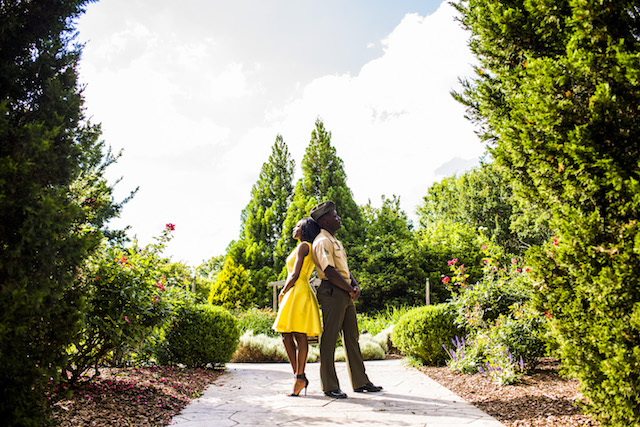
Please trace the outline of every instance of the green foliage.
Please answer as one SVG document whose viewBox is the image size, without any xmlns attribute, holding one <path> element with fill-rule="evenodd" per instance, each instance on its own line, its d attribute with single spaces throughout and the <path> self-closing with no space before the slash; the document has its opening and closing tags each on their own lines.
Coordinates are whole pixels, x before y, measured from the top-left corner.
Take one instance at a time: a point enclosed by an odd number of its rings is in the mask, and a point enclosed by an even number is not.
<svg viewBox="0 0 640 427">
<path fill-rule="evenodd" d="M 275 320 L 276 314 L 269 308 L 262 309 L 254 308 L 250 308 L 246 310 L 236 310 L 232 313 L 237 317 L 239 330 L 243 333 L 250 330 L 257 334 L 263 334 L 274 337 L 280 336 L 280 334 L 272 329 L 273 324 Z"/>
<path fill-rule="evenodd" d="M 481 125 L 483 138 L 493 144 L 492 156 L 513 184 L 514 192 L 534 214 L 546 215 L 556 235 L 552 241 L 530 253 L 532 271 L 540 282 L 536 298 L 539 309 L 550 313 L 552 333 L 557 337 L 559 354 L 568 374 L 576 377 L 593 413 L 606 425 L 640 425 L 640 326 L 636 320 L 640 298 L 640 226 L 637 221 L 640 216 L 640 114 L 637 107 L 640 103 L 640 40 L 637 36 L 637 3 L 630 1 L 526 1 L 470 0 L 460 2 L 463 24 L 472 31 L 471 48 L 480 60 L 475 81 L 467 82 L 465 92 L 456 96 L 469 107 L 469 115 Z"/>
<path fill-rule="evenodd" d="M 482 275 L 481 261 L 484 255 L 481 248 L 485 246 L 494 248 L 497 253 L 501 250 L 490 243 L 487 237 L 467 225 L 444 219 L 429 223 L 417 231 L 415 237 L 416 243 L 426 276 L 429 280 L 431 291 L 430 295 L 432 303 L 439 303 L 447 301 L 451 296 L 450 290 L 443 284 L 442 279 L 449 273 L 450 267 L 448 261 L 458 258 L 460 263 L 466 266 L 465 273 L 469 276 L 468 280 L 473 281 L 479 280 Z"/>
<path fill-rule="evenodd" d="M 365 225 L 365 237 L 356 247 L 353 258 L 359 258 L 359 269 L 354 272 L 362 289 L 362 294 L 357 308 L 366 312 L 384 309 L 388 305 L 417 305 L 425 301 L 425 274 L 422 269 L 423 261 L 413 238 L 412 226 L 406 214 L 401 210 L 399 198 L 387 199 L 383 196 L 381 208 L 374 208 L 370 203 L 363 207 L 363 217 Z"/>
<path fill-rule="evenodd" d="M 483 278 L 475 284 L 468 284 L 464 270 L 454 260 L 450 261 L 452 274 L 449 282 L 453 295 L 451 305 L 456 315 L 456 322 L 470 334 L 466 340 L 457 338 L 452 341 L 454 347 L 447 348 L 450 358 L 447 365 L 453 370 L 465 373 L 486 372 L 501 385 L 514 383 L 518 379 L 519 373 L 534 368 L 537 364 L 538 358 L 545 354 L 546 343 L 543 338 L 546 324 L 542 315 L 532 309 L 531 302 L 534 286 L 528 267 L 519 268 L 516 258 L 512 258 L 509 266 L 503 266 L 493 258 L 488 257 L 483 260 Z"/>
<path fill-rule="evenodd" d="M 517 261 L 514 257 L 508 266 L 503 266 L 493 258 L 488 257 L 483 259 L 483 275 L 481 280 L 472 285 L 468 284 L 465 273 L 465 267 L 457 264 L 456 260 L 450 261 L 451 275 L 452 279 L 449 283 L 453 291 L 453 297 L 451 303 L 457 315 L 456 322 L 468 330 L 473 332 L 486 328 L 500 316 L 512 313 L 517 307 L 521 307 L 530 301 L 533 294 L 533 284 L 528 267 L 521 268 L 517 265 Z"/>
<path fill-rule="evenodd" d="M 424 203 L 417 208 L 421 226 L 426 227 L 431 223 L 445 219 L 464 224 L 483 233 L 509 253 L 520 254 L 532 245 L 538 245 L 551 236 L 545 217 L 531 214 L 529 210 L 523 209 L 517 199 L 513 198 L 513 189 L 511 184 L 495 164 L 483 162 L 481 166 L 465 173 L 459 177 L 453 176 L 433 184 L 424 198 Z"/>
<path fill-rule="evenodd" d="M 414 308 L 402 316 L 392 332 L 392 342 L 402 352 L 424 364 L 431 365 L 443 365 L 446 359 L 446 353 L 442 346 L 450 341 L 453 337 L 462 335 L 465 330 L 455 325 L 455 315 L 449 304 L 440 304 Z"/>
<path fill-rule="evenodd" d="M 169 320 L 179 305 L 192 304 L 193 298 L 187 290 L 190 280 L 184 265 L 171 263 L 161 256 L 165 243 L 169 241 L 174 226 L 168 223 L 157 243 L 141 248 L 135 243 L 128 248 L 106 242 L 103 250 L 88 259 L 84 267 L 78 271 L 80 280 L 87 292 L 77 334 L 73 337 L 72 345 L 67 348 L 67 364 L 63 372 L 64 379 L 71 383 L 78 381 L 90 368 L 107 363 L 120 364 L 134 352 L 142 352 L 149 339 L 156 339 L 154 332 Z"/>
<path fill-rule="evenodd" d="M 388 305 L 382 310 L 365 314 L 363 313 L 358 313 L 358 325 L 361 333 L 368 333 L 373 335 L 377 335 L 392 326 L 398 323 L 399 319 L 413 307 L 405 306 L 392 306 Z"/>
<path fill-rule="evenodd" d="M 322 121 L 318 118 L 302 162 L 302 176 L 296 185 L 293 200 L 287 211 L 282 238 L 278 244 L 278 257 L 284 261 L 296 244 L 295 240 L 288 233 L 300 219 L 309 215 L 310 209 L 318 203 L 327 200 L 332 200 L 336 205 L 336 209 L 342 219 L 343 227 L 336 233 L 336 237 L 341 240 L 347 251 L 356 246 L 361 240 L 363 233 L 363 221 L 360 208 L 355 202 L 351 191 L 347 184 L 347 179 L 342 160 L 337 156 L 336 149 L 331 144 L 331 133 L 326 130 Z M 350 269 L 359 270 L 355 259 L 349 251 Z"/>
<path fill-rule="evenodd" d="M 257 302 L 260 307 L 268 306 L 271 301 L 271 288 L 266 285 L 270 282 L 276 280 L 284 265 L 284 258 L 276 256 L 276 246 L 282 238 L 282 233 L 288 233 L 289 228 L 283 228 L 288 207 L 293 195 L 293 182 L 294 162 L 291 158 L 288 149 L 281 136 L 278 134 L 268 161 L 264 163 L 258 180 L 254 185 L 251 191 L 251 200 L 241 214 L 242 226 L 239 239 L 231 244 L 227 252 L 227 257 L 233 259 L 236 264 L 241 265 L 248 271 L 250 282 L 256 290 Z"/>
<path fill-rule="evenodd" d="M 43 388 L 64 362 L 63 350 L 73 336 L 82 304 L 84 289 L 78 284 L 76 269 L 101 241 L 105 222 L 119 211 L 120 205 L 113 202 L 110 188 L 103 176 L 104 169 L 114 158 L 103 153 L 99 126 L 88 123 L 83 114 L 83 97 L 77 81 L 77 68 L 81 49 L 71 43 L 75 20 L 84 10 L 87 1 L 26 2 L 4 0 L 0 7 L 0 202 L 0 382 L 0 417 L 5 425 L 43 425 L 46 402 Z"/>
<path fill-rule="evenodd" d="M 221 307 L 205 304 L 184 306 L 178 312 L 174 320 L 166 332 L 166 359 L 161 363 L 179 363 L 191 367 L 204 367 L 210 364 L 214 367 L 222 366 L 229 362 L 237 347 L 240 335 L 236 320 L 228 311 Z"/>
<path fill-rule="evenodd" d="M 212 285 L 208 300 L 210 304 L 219 305 L 229 309 L 243 307 L 247 307 L 255 301 L 255 288 L 251 285 L 248 272 L 242 265 L 237 265 L 231 258 L 227 258 L 223 268 L 217 276 L 216 280 Z"/>
</svg>

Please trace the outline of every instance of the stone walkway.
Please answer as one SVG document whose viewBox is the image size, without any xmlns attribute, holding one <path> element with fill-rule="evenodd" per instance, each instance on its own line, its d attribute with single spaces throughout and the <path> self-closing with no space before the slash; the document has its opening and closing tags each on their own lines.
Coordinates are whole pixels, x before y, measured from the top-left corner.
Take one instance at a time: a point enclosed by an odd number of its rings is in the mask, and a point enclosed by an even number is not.
<svg viewBox="0 0 640 427">
<path fill-rule="evenodd" d="M 365 362 L 368 375 L 374 384 L 384 386 L 384 391 L 377 393 L 354 393 L 351 387 L 345 362 L 336 363 L 341 388 L 348 395 L 347 399 L 332 399 L 325 396 L 321 390 L 318 363 L 308 364 L 306 372 L 310 382 L 306 396 L 294 397 L 285 396 L 291 391 L 294 380 L 290 365 L 282 363 L 258 364 L 228 364 L 226 373 L 206 389 L 203 395 L 189 403 L 172 421 L 171 426 L 187 427 L 266 426 L 400 426 L 495 427 L 504 426 L 499 421 L 476 408 L 414 368 L 407 366 L 402 359 Z"/>
</svg>

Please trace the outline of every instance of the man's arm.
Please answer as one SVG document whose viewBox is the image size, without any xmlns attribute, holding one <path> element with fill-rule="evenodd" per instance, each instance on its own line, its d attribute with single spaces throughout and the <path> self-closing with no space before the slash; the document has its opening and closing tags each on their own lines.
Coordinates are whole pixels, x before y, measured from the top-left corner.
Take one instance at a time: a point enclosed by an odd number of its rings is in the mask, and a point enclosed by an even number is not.
<svg viewBox="0 0 640 427">
<path fill-rule="evenodd" d="M 344 290 L 350 294 L 354 289 L 346 280 L 333 266 L 329 265 L 324 270 L 324 272 L 329 281 L 336 286 Z"/>
</svg>

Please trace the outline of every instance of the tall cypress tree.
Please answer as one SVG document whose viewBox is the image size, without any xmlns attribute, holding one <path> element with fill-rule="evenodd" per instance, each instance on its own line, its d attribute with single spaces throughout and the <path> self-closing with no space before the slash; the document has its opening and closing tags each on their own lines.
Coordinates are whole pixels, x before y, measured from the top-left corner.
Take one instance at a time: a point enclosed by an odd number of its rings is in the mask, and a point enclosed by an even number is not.
<svg viewBox="0 0 640 427">
<path fill-rule="evenodd" d="M 288 206 L 293 196 L 293 176 L 295 164 L 281 135 L 277 135 L 268 161 L 263 164 L 260 175 L 251 192 L 251 200 L 241 214 L 242 223 L 239 240 L 230 245 L 228 254 L 235 262 L 249 271 L 250 280 L 257 292 L 259 304 L 265 306 L 270 304 L 271 290 L 267 287 L 267 283 L 276 279 L 281 266 L 275 256 L 277 243 L 280 239 Z"/>
<path fill-rule="evenodd" d="M 467 83 L 467 89 L 460 99 L 467 104 L 473 117 L 483 126 L 484 138 L 493 145 L 492 154 L 513 182 L 516 194 L 533 209 L 548 214 L 556 237 L 529 254 L 534 272 L 539 281 L 538 304 L 552 318 L 551 325 L 558 342 L 560 355 L 568 372 L 578 378 L 592 410 L 605 423 L 613 425 L 640 425 L 640 197 L 640 8 L 636 0 L 511 0 L 466 0 L 459 3 L 464 25 L 472 32 L 471 48 L 481 62 L 475 81 Z"/>
<path fill-rule="evenodd" d="M 74 19 L 82 13 L 87 0 L 28 1 L 10 0 L 0 3 L 0 143 L 0 385 L 0 417 L 6 425 L 44 425 L 45 399 L 43 388 L 63 363 L 62 355 L 74 332 L 81 307 L 83 289 L 77 283 L 77 269 L 102 238 L 101 228 L 106 220 L 117 213 L 119 206 L 112 203 L 111 190 L 102 176 L 103 169 L 112 159 L 103 156 L 99 127 L 87 123 L 83 115 L 83 98 L 77 80 L 77 66 L 81 48 L 72 45 Z"/>
<path fill-rule="evenodd" d="M 354 246 L 361 239 L 363 232 L 363 221 L 360 207 L 354 202 L 352 193 L 347 184 L 347 178 L 344 168 L 342 159 L 337 156 L 336 149 L 331 144 L 331 132 L 326 130 L 322 121 L 317 119 L 311 135 L 311 139 L 302 162 L 302 169 L 303 175 L 297 183 L 292 203 L 289 207 L 284 224 L 284 229 L 282 238 L 278 245 L 278 252 L 281 260 L 295 247 L 295 240 L 291 238 L 290 231 L 300 219 L 309 215 L 309 210 L 318 203 L 327 200 L 331 200 L 335 202 L 337 210 L 342 219 L 343 227 L 337 234 L 347 249 Z"/>
</svg>

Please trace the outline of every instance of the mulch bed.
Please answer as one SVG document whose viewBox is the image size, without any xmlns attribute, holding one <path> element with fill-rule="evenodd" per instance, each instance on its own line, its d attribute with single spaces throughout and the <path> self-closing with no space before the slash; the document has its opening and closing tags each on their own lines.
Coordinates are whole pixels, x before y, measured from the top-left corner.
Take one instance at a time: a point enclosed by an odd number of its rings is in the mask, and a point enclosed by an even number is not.
<svg viewBox="0 0 640 427">
<path fill-rule="evenodd" d="M 201 369 L 183 369 L 175 367 L 148 367 L 142 368 L 102 369 L 100 376 L 89 382 L 82 383 L 73 390 L 61 389 L 53 391 L 50 397 L 54 403 L 52 418 L 58 426 L 166 426 L 177 413 L 191 400 L 197 397 L 221 375 L 221 371 Z M 558 373 L 559 367 L 556 361 L 545 358 L 535 371 L 522 377 L 516 385 L 499 386 L 491 379 L 480 374 L 455 374 L 445 367 L 424 367 L 420 369 L 428 376 L 508 426 L 550 426 L 554 427 L 593 426 L 600 425 L 581 411 L 579 404 L 582 398 L 576 381 L 564 379 Z"/>
<path fill-rule="evenodd" d="M 177 367 L 147 367 L 143 368 L 101 369 L 100 376 L 90 381 L 84 382 L 72 389 L 60 388 L 53 391 L 50 397 L 54 403 L 52 417 L 56 425 L 63 426 L 161 426 L 168 425 L 172 418 L 184 408 L 189 401 L 199 396 L 209 384 L 213 382 L 221 375 L 221 371 L 202 369 L 184 369 Z"/>
<path fill-rule="evenodd" d="M 470 403 L 499 420 L 507 426 L 555 426 L 560 427 L 571 426 L 598 426 L 599 424 L 581 411 L 580 403 L 583 398 L 578 389 L 578 381 L 563 378 L 559 374 L 559 365 L 556 360 L 545 358 L 531 374 L 522 376 L 515 385 L 501 386 L 487 376 L 480 374 L 460 374 L 452 372 L 446 367 L 421 367 L 422 371 L 431 378 L 457 394 Z"/>
</svg>

